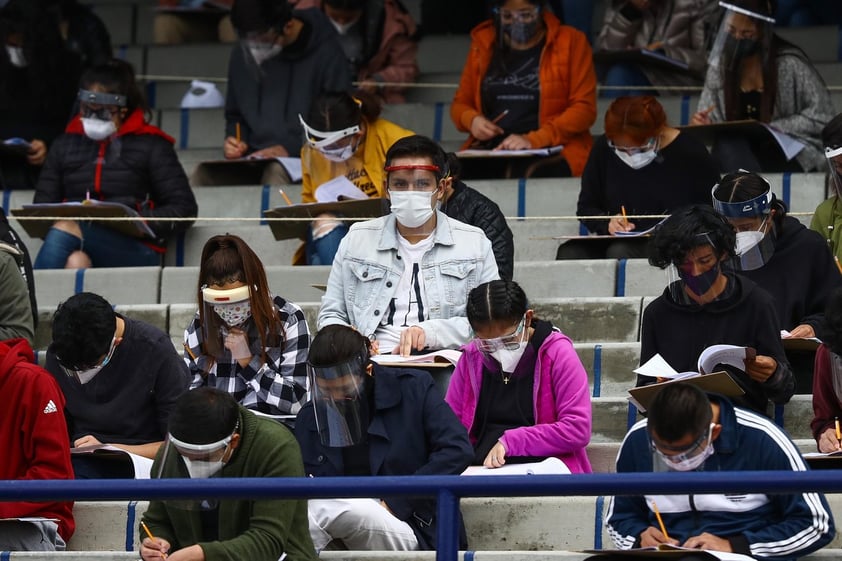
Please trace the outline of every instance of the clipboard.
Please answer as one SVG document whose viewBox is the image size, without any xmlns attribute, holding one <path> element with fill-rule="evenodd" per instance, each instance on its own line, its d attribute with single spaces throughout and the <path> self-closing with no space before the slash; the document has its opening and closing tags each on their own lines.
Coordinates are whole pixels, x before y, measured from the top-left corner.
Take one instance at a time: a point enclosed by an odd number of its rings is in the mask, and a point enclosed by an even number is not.
<svg viewBox="0 0 842 561">
<path fill-rule="evenodd" d="M 45 203 L 25 205 L 21 208 L 11 210 L 11 214 L 16 217 L 58 217 L 76 220 L 87 218 L 137 218 L 141 217 L 135 210 L 121 203 L 91 200 L 92 201 L 56 203 Z M 99 223 L 133 238 L 150 239 L 158 238 L 144 220 L 127 220 L 125 221 L 104 221 Z M 43 220 L 19 220 L 19 223 L 31 238 L 44 238 L 51 227 L 55 219 L 51 218 Z"/>
<path fill-rule="evenodd" d="M 263 185 L 278 182 L 268 179 L 279 166 L 286 178 L 283 184 L 297 183 L 301 181 L 301 164 L 299 158 L 241 158 L 230 160 L 211 160 L 198 163 L 190 177 L 191 186 Z"/>
<path fill-rule="evenodd" d="M 697 376 L 674 379 L 659 383 L 632 388 L 627 391 L 630 395 L 629 399 L 642 413 L 646 411 L 657 393 L 667 385 L 679 382 L 691 384 L 706 392 L 716 393 L 729 397 L 738 397 L 744 395 L 744 391 L 725 370 L 708 374 L 701 374 Z"/>
<path fill-rule="evenodd" d="M 672 58 L 662 53 L 646 49 L 640 48 L 636 49 L 602 50 L 593 53 L 593 63 L 609 65 L 619 63 L 629 63 L 665 69 L 673 72 L 677 72 L 692 75 L 701 78 L 701 75 L 691 70 L 689 66 L 686 62 Z"/>
<path fill-rule="evenodd" d="M 539 157 L 545 157 L 560 153 L 563 149 L 563 145 L 559 145 L 544 148 L 540 148 L 516 150 L 472 149 L 465 149 L 454 152 L 459 159 L 466 158 L 522 158 L 538 156 Z"/>
<path fill-rule="evenodd" d="M 295 239 L 305 239 L 307 228 L 310 228 L 310 221 L 301 219 L 305 218 L 312 219 L 321 214 L 327 212 L 339 215 L 344 219 L 350 218 L 356 220 L 342 220 L 348 222 L 362 221 L 382 216 L 389 213 L 388 199 L 378 197 L 355 200 L 345 200 L 328 202 L 299 204 L 290 206 L 278 207 L 264 211 L 264 216 L 268 218 L 295 218 L 300 220 L 269 220 L 269 226 L 276 240 Z"/>
</svg>

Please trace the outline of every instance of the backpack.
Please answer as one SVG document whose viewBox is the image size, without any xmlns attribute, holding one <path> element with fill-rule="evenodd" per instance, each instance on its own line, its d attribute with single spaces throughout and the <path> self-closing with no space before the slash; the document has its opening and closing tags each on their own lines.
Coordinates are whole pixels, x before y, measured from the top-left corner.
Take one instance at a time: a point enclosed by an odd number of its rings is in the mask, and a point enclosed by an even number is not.
<svg viewBox="0 0 842 561">
<path fill-rule="evenodd" d="M 0 206 L 0 250 L 3 250 L 13 256 L 19 268 L 21 275 L 27 284 L 33 319 L 33 327 L 37 327 L 38 319 L 38 313 L 34 282 L 34 275 L 30 255 L 25 245 L 8 221 L 4 209 Z"/>
</svg>

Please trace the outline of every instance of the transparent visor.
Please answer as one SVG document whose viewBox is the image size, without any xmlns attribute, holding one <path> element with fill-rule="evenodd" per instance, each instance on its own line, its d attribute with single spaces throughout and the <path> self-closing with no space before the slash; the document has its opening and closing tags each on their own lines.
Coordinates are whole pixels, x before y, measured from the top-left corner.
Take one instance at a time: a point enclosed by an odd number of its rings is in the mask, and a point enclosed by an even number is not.
<svg viewBox="0 0 842 561">
<path fill-rule="evenodd" d="M 193 444 L 182 441 L 168 434 L 160 459 L 157 472 L 152 474 L 153 478 L 159 479 L 166 478 L 188 478 L 195 479 L 215 477 L 220 475 L 229 446 L 239 426 L 239 421 L 232 434 L 219 441 L 207 444 Z M 212 509 L 218 507 L 218 499 L 167 499 L 168 507 L 191 511 L 200 511 Z"/>
<path fill-rule="evenodd" d="M 213 330 L 206 335 L 217 334 L 220 327 L 236 327 L 241 325 L 251 317 L 250 291 L 247 285 L 238 288 L 228 289 L 214 289 L 206 287 L 202 289 L 204 320 L 203 326 Z"/>
<path fill-rule="evenodd" d="M 438 182 L 436 173 L 439 172 L 440 167 L 432 165 L 408 165 L 404 166 L 388 166 L 384 168 L 387 173 L 387 189 L 390 191 L 426 191 L 430 192 L 436 189 Z"/>
<path fill-rule="evenodd" d="M 834 189 L 834 194 L 838 196 L 842 196 L 842 146 L 838 147 L 829 147 L 825 149 L 825 155 L 828 161 L 830 181 L 831 188 Z"/>
<path fill-rule="evenodd" d="M 477 337 L 475 338 L 476 344 L 480 351 L 489 354 L 499 350 L 517 350 L 520 344 L 523 340 L 523 335 L 525 331 L 525 314 L 512 333 L 495 338 L 488 339 L 484 339 Z"/>
<path fill-rule="evenodd" d="M 645 145 L 637 147 L 632 147 L 616 146 L 611 140 L 607 140 L 608 146 L 613 150 L 623 152 L 629 155 L 634 155 L 658 149 L 658 139 L 654 137 L 648 140 Z"/>
<path fill-rule="evenodd" d="M 712 203 L 715 210 L 727 219 L 738 218 L 750 218 L 768 215 L 771 209 L 771 205 L 773 198 L 771 187 L 767 180 L 768 189 L 765 193 L 746 201 L 738 201 L 732 202 L 719 200 L 714 194 L 719 186 L 718 184 L 713 187 L 711 193 Z"/>
<path fill-rule="evenodd" d="M 761 268 L 771 259 L 775 251 L 775 237 L 769 233 L 774 231 L 768 214 L 756 230 L 741 231 L 736 234 L 736 251 L 732 263 L 734 270 L 738 271 L 749 271 Z"/>
<path fill-rule="evenodd" d="M 703 433 L 688 447 L 674 449 L 662 444 L 658 447 L 650 434 L 650 447 L 653 463 L 653 470 L 657 472 L 672 471 L 689 471 L 697 468 L 703 463 L 708 445 L 711 440 L 714 423 L 710 423 L 708 431 Z"/>
<path fill-rule="evenodd" d="M 345 447 L 354 445 L 363 441 L 368 427 L 367 410 L 363 393 L 365 369 L 367 364 L 367 351 L 341 364 L 326 366 L 315 366 L 308 363 L 308 371 L 315 413 L 317 430 L 322 444 L 329 447 Z"/>
<path fill-rule="evenodd" d="M 362 130 L 358 124 L 338 131 L 320 131 L 311 127 L 304 121 L 303 117 L 299 114 L 299 120 L 304 130 L 305 140 L 309 146 L 320 151 L 329 150 L 341 149 L 345 147 L 345 143 L 337 144 L 344 139 L 358 133 Z"/>
<path fill-rule="evenodd" d="M 720 7 L 724 8 L 722 19 L 711 47 L 708 62 L 711 66 L 733 68 L 744 57 L 760 52 L 764 55 L 768 54 L 768 49 L 762 47 L 770 43 L 775 22 L 774 18 L 745 9 L 726 2 L 719 2 Z"/>
<path fill-rule="evenodd" d="M 674 259 L 672 264 L 665 269 L 666 283 L 673 301 L 682 302 L 686 298 L 685 286 L 694 284 L 694 268 L 692 264 L 693 259 L 690 255 L 693 250 L 700 248 L 709 247 L 711 251 L 711 256 L 704 255 L 702 259 L 696 258 L 696 277 L 703 277 L 697 280 L 704 283 L 714 280 L 721 269 L 716 258 L 716 250 L 708 231 L 696 235 L 697 244 L 681 258 Z M 700 267 L 706 270 L 701 273 L 697 272 Z M 716 274 L 709 271 L 716 269 Z M 709 264 L 711 268 L 705 268 Z M 701 286 L 696 288 L 701 290 Z"/>
</svg>

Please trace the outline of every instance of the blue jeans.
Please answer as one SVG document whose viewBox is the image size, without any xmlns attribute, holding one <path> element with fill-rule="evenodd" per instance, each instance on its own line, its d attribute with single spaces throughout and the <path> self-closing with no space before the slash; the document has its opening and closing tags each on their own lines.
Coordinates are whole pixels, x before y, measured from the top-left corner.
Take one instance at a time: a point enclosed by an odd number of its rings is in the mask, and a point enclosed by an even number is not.
<svg viewBox="0 0 842 561">
<path fill-rule="evenodd" d="M 657 95 L 656 91 L 649 89 L 636 89 L 636 87 L 647 86 L 651 86 L 652 84 L 640 68 L 633 64 L 623 63 L 613 65 L 608 68 L 602 81 L 604 86 L 619 87 L 622 89 L 603 89 L 600 95 L 604 98 L 614 99 L 623 96 Z"/>
<path fill-rule="evenodd" d="M 93 267 L 116 267 L 157 266 L 161 264 L 161 255 L 137 239 L 127 236 L 109 228 L 92 223 L 78 222 L 82 235 L 82 239 L 53 227 L 49 230 L 33 265 L 33 269 L 60 269 L 65 268 L 68 257 L 75 251 L 81 250 L 89 256 Z"/>
<path fill-rule="evenodd" d="M 340 243 L 347 233 L 349 229 L 348 224 L 342 223 L 324 236 L 314 241 L 312 237 L 312 228 L 307 227 L 307 236 L 305 250 L 307 265 L 332 265 Z"/>
</svg>

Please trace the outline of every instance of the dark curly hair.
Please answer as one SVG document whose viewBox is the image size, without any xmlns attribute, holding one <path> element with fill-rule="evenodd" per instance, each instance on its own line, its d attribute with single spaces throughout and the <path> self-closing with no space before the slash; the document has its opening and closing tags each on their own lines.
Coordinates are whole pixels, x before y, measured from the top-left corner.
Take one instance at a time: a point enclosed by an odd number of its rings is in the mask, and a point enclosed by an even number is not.
<svg viewBox="0 0 842 561">
<path fill-rule="evenodd" d="M 664 269 L 673 264 L 679 264 L 691 249 L 704 245 L 711 245 L 718 254 L 729 258 L 735 255 L 736 234 L 731 224 L 711 207 L 706 205 L 695 205 L 678 209 L 658 227 L 649 245 L 649 264 Z"/>
</svg>

